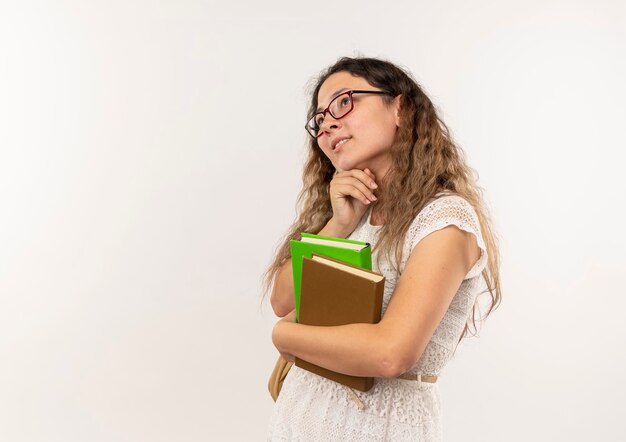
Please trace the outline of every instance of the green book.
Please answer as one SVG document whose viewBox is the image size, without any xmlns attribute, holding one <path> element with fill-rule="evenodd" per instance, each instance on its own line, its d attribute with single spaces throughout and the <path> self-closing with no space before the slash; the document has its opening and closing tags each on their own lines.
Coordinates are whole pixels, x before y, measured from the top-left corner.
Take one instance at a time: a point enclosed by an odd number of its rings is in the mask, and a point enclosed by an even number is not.
<svg viewBox="0 0 626 442">
<path fill-rule="evenodd" d="M 290 245 L 292 261 L 292 267 L 294 282 L 294 291 L 296 311 L 296 321 L 299 322 L 300 302 L 303 257 L 312 258 L 313 252 L 320 255 L 331 258 L 372 271 L 371 248 L 370 243 L 354 240 L 317 235 L 309 233 L 301 232 L 301 240 L 291 240 Z"/>
</svg>

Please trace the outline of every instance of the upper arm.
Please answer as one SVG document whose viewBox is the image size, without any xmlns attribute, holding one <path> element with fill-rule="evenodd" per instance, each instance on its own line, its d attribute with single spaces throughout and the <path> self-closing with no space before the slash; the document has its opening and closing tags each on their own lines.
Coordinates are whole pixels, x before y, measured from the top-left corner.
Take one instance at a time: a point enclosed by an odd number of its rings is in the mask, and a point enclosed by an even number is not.
<svg viewBox="0 0 626 442">
<path fill-rule="evenodd" d="M 277 273 L 274 280 L 270 297 L 270 303 L 275 314 L 279 317 L 283 317 L 295 308 L 294 289 L 291 257 L 282 264 Z"/>
<path fill-rule="evenodd" d="M 464 278 L 480 256 L 480 250 L 474 235 L 461 229 L 453 224 L 429 234 L 416 244 L 408 259 L 384 316 L 379 324 L 386 337 L 388 351 L 386 361 L 390 377 L 395 377 L 410 368 L 419 359 L 452 301 Z"/>
</svg>

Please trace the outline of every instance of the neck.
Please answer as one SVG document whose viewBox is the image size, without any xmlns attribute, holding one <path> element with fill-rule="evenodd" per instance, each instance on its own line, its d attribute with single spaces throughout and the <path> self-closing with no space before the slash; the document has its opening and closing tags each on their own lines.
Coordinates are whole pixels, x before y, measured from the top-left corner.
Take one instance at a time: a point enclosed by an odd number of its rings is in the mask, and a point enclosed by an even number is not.
<svg viewBox="0 0 626 442">
<path fill-rule="evenodd" d="M 366 166 L 375 175 L 375 179 L 376 183 L 380 186 L 384 178 L 387 174 L 391 166 L 391 159 L 388 155 L 384 157 L 377 157 Z"/>
<path fill-rule="evenodd" d="M 375 203 L 372 203 L 370 211 L 370 224 L 373 225 L 377 226 L 380 225 L 380 220 L 378 219 L 378 215 L 376 211 L 375 213 L 376 205 Z"/>
</svg>

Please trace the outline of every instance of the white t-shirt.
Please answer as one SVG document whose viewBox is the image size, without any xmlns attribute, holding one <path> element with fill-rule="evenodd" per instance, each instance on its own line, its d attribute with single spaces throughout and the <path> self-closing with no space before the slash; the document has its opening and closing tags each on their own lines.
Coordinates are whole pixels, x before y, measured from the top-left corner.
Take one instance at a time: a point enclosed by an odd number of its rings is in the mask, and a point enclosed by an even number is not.
<svg viewBox="0 0 626 442">
<path fill-rule="evenodd" d="M 398 379 L 376 378 L 373 388 L 366 392 L 355 392 L 367 408 L 359 409 L 342 385 L 297 367 L 293 366 L 285 380 L 270 421 L 268 441 L 334 441 L 349 442 L 378 441 L 440 441 L 442 437 L 439 384 Z M 481 274 L 487 263 L 487 252 L 475 210 L 464 198 L 452 194 L 438 194 L 442 196 L 428 203 L 414 219 L 407 233 L 400 268 L 402 272 L 410 254 L 417 243 L 429 234 L 452 224 L 475 235 L 482 254 L 466 276 L 419 360 L 407 373 L 417 373 L 440 376 L 445 365 L 451 358 L 478 294 L 487 289 Z M 393 271 L 392 266 L 381 257 L 380 267 L 376 263 L 377 251 L 372 254 L 372 270 L 383 274 L 386 278 L 382 311 L 384 315 L 399 277 Z M 348 238 L 376 244 L 377 231 L 382 227 L 370 224 L 371 206 Z"/>
</svg>

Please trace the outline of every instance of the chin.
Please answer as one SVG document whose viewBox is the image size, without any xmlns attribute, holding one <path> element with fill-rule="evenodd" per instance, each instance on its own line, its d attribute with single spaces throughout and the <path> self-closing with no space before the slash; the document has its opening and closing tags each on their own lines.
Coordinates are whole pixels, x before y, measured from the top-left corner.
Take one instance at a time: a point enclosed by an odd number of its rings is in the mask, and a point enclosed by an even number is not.
<svg viewBox="0 0 626 442">
<path fill-rule="evenodd" d="M 344 171 L 348 171 L 353 169 L 356 167 L 353 163 L 347 162 L 338 162 L 335 168 Z"/>
<path fill-rule="evenodd" d="M 356 161 L 351 160 L 347 158 L 340 158 L 336 163 L 336 168 L 338 168 L 345 171 L 347 170 L 351 170 L 357 168 L 361 168 L 362 164 Z"/>
</svg>

